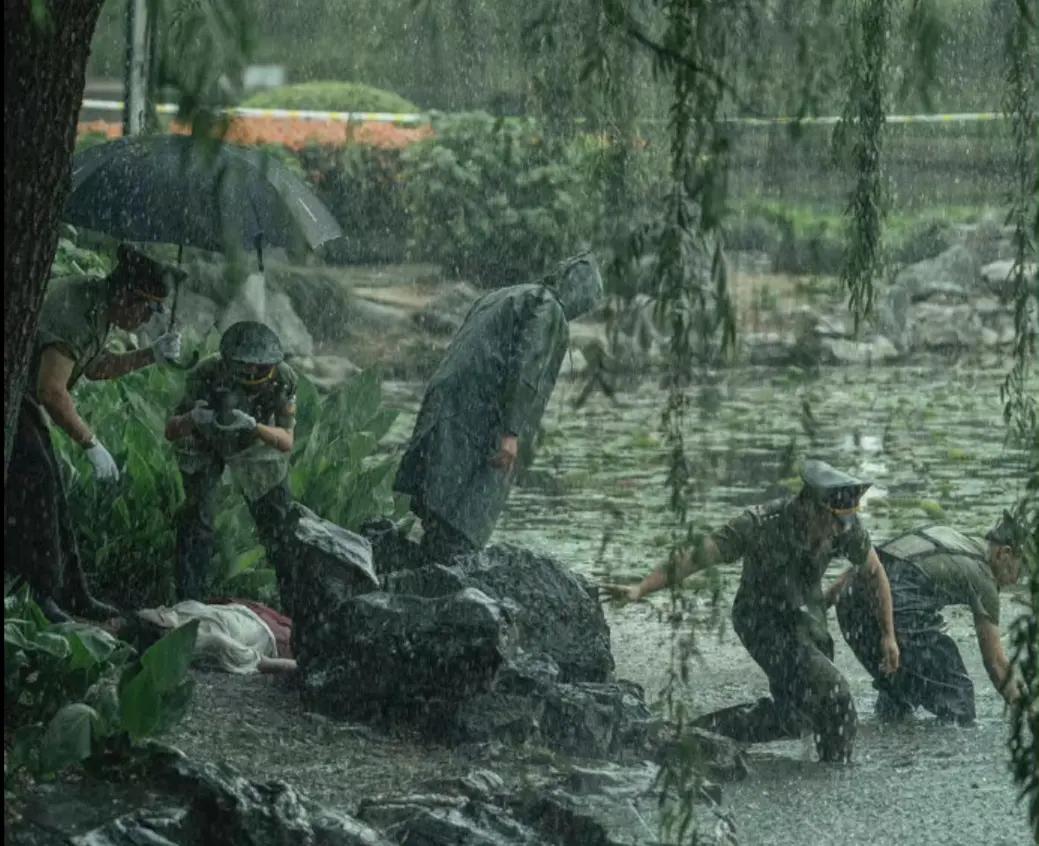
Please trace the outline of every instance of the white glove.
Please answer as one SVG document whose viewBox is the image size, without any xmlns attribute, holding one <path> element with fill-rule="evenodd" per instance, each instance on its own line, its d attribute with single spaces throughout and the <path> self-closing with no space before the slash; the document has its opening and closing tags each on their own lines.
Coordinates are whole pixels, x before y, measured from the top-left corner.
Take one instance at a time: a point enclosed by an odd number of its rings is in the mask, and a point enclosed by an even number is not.
<svg viewBox="0 0 1039 846">
<path fill-rule="evenodd" d="M 192 423 L 196 430 L 204 433 L 211 430 L 215 424 L 215 412 L 206 405 L 204 401 L 199 401 L 188 415 Z"/>
<path fill-rule="evenodd" d="M 215 425 L 218 430 L 222 432 L 247 432 L 254 431 L 257 426 L 257 421 L 253 417 L 238 409 L 231 410 L 231 421 L 227 424 L 220 424 L 218 421 Z"/>
<path fill-rule="evenodd" d="M 156 363 L 161 364 L 166 364 L 176 361 L 180 358 L 182 350 L 182 340 L 179 332 L 174 331 L 166 333 L 157 338 L 151 347 Z"/>
<path fill-rule="evenodd" d="M 92 446 L 86 449 L 86 455 L 92 465 L 96 478 L 101 481 L 110 482 L 118 481 L 120 474 L 118 466 L 110 453 L 99 441 L 95 441 Z"/>
</svg>

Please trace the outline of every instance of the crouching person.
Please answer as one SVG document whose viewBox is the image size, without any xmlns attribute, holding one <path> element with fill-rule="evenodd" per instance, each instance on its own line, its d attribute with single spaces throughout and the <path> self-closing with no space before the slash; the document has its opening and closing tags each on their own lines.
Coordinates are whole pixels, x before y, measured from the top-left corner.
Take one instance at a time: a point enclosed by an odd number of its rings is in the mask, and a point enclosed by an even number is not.
<svg viewBox="0 0 1039 846">
<path fill-rule="evenodd" d="M 219 353 L 204 360 L 190 373 L 183 399 L 166 425 L 166 439 L 175 442 L 186 500 L 176 516 L 176 591 L 178 600 L 204 599 L 208 590 L 214 542 L 215 497 L 225 465 L 247 501 L 260 540 L 276 570 L 283 603 L 288 602 L 290 586 L 288 552 L 293 513 L 291 493 L 288 484 L 289 457 L 293 447 L 296 407 L 296 376 L 286 363 L 278 336 L 264 324 L 245 321 L 230 326 L 221 339 Z"/>
</svg>

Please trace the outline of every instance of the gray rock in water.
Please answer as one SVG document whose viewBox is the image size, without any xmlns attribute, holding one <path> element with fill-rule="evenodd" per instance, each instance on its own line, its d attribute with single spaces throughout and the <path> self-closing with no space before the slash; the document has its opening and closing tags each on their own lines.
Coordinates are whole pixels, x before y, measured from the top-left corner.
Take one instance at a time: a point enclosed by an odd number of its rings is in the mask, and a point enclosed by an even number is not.
<svg viewBox="0 0 1039 846">
<path fill-rule="evenodd" d="M 873 365 L 887 363 L 898 359 L 900 354 L 894 343 L 884 336 L 876 336 L 871 339 L 858 341 L 833 337 L 820 339 L 820 364 L 852 364 Z"/>
<path fill-rule="evenodd" d="M 304 696 L 312 708 L 330 716 L 403 720 L 442 733 L 445 720 L 468 698 L 490 689 L 498 669 L 514 652 L 515 636 L 507 616 L 498 604 L 476 589 L 470 588 L 451 595 L 432 599 L 378 592 L 351 598 L 310 619 L 297 620 L 294 630 L 302 628 L 305 648 L 297 657 L 304 675 Z"/>
<path fill-rule="evenodd" d="M 914 304 L 913 311 L 913 345 L 915 350 L 923 350 L 931 352 L 944 352 L 977 348 L 983 344 L 983 325 L 973 306 L 966 304 L 955 305 L 926 302 Z"/>
<path fill-rule="evenodd" d="M 610 631 L 595 591 L 584 578 L 552 559 L 514 546 L 490 546 L 479 553 L 455 558 L 451 567 L 425 567 L 390 575 L 386 579 L 386 589 L 393 593 L 435 596 L 464 587 L 475 587 L 494 599 L 514 606 L 519 645 L 528 654 L 550 656 L 558 665 L 561 682 L 605 682 L 613 677 L 614 663 L 610 648 Z"/>
<path fill-rule="evenodd" d="M 1001 297 L 1005 297 L 1009 295 L 1013 287 L 1013 281 L 1012 276 L 1016 262 L 1012 259 L 1005 259 L 992 262 L 981 268 L 980 274 L 982 283 L 988 291 Z M 1037 272 L 1037 266 L 1034 262 L 1025 264 L 1023 269 L 1026 277 L 1035 280 Z"/>
<path fill-rule="evenodd" d="M 905 288 L 914 302 L 935 298 L 965 299 L 975 291 L 980 273 L 980 264 L 975 253 L 965 246 L 957 244 L 935 257 L 905 267 L 897 274 L 895 284 Z"/>
<path fill-rule="evenodd" d="M 730 738 L 695 727 L 686 729 L 680 737 L 675 736 L 673 728 L 665 724 L 660 724 L 656 740 L 658 744 L 657 758 L 660 763 L 678 758 L 698 762 L 709 777 L 719 781 L 734 781 L 744 779 L 749 772 L 745 756 L 736 742 Z"/>
<path fill-rule="evenodd" d="M 481 293 L 469 283 L 459 282 L 449 287 L 413 316 L 414 322 L 421 328 L 433 334 L 448 336 L 453 335 L 461 326 L 469 310 Z"/>
</svg>

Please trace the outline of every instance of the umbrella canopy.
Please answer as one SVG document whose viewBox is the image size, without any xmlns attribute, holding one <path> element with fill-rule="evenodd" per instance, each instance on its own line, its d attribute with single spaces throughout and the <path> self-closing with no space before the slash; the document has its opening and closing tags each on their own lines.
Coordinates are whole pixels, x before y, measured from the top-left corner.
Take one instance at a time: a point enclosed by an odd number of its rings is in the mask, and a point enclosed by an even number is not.
<svg viewBox="0 0 1039 846">
<path fill-rule="evenodd" d="M 136 136 L 92 147 L 74 157 L 71 189 L 61 220 L 130 241 L 170 243 L 221 252 L 234 244 L 260 249 L 263 245 L 286 246 L 304 243 L 312 249 L 343 235 L 338 224 L 313 192 L 281 163 L 260 152 L 214 142 L 199 141 L 185 136 Z"/>
</svg>

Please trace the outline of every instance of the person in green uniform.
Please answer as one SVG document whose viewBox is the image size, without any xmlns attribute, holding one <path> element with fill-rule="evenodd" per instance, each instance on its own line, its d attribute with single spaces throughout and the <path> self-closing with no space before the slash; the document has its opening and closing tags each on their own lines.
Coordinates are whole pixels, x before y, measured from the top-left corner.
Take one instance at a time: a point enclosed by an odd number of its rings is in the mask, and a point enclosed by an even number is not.
<svg viewBox="0 0 1039 846">
<path fill-rule="evenodd" d="M 297 378 L 285 360 L 279 337 L 263 323 L 244 321 L 231 325 L 221 337 L 219 353 L 202 360 L 189 375 L 183 398 L 166 424 L 166 437 L 175 444 L 186 499 L 175 517 L 177 531 L 175 585 L 178 600 L 206 600 L 214 542 L 215 497 L 225 466 L 245 498 L 268 556 L 275 567 L 283 600 L 287 602 L 290 585 L 285 549 L 292 518 L 292 498 L 287 479 L 295 427 Z"/>
<path fill-rule="evenodd" d="M 53 450 L 47 418 L 84 450 L 96 477 L 104 481 L 118 481 L 119 466 L 78 412 L 72 391 L 83 376 L 91 380 L 111 380 L 155 363 L 165 363 L 179 358 L 182 343 L 178 333 L 165 333 L 146 349 L 119 354 L 107 349 L 112 326 L 133 332 L 162 311 L 170 280 L 180 273 L 124 245 L 118 249 L 116 268 L 106 277 L 74 276 L 52 280 L 42 308 L 13 444 L 5 496 L 5 568 L 28 585 L 45 615 L 55 622 L 69 619 L 67 611 L 103 620 L 118 612 L 91 596 L 83 569 L 58 461 Z"/>
<path fill-rule="evenodd" d="M 520 449 L 534 438 L 556 381 L 569 339 L 568 322 L 594 309 L 603 299 L 602 281 L 592 256 L 587 254 L 562 262 L 557 272 L 541 282 L 507 287 L 482 296 L 472 307 L 427 386 L 415 427 L 395 480 L 394 490 L 411 496 L 411 509 L 422 521 L 424 531 L 419 554 L 425 560 L 445 560 L 451 556 L 480 549 L 486 544 L 508 497 Z"/>
<path fill-rule="evenodd" d="M 899 649 L 893 624 L 890 589 L 884 570 L 856 513 L 860 498 L 869 485 L 814 459 L 804 465 L 800 494 L 750 509 L 712 534 L 705 535 L 690 554 L 677 557 L 634 586 L 605 585 L 606 592 L 623 600 L 636 601 L 707 567 L 743 559 L 741 579 L 732 610 L 733 629 L 768 678 L 771 695 L 750 704 L 734 706 L 702 717 L 693 724 L 745 742 L 765 742 L 800 735 L 805 727 L 812 729 L 821 761 L 847 761 L 851 756 L 857 718 L 848 684 L 833 662 L 834 646 L 827 629 L 822 577 L 832 558 L 848 557 L 876 598 L 879 672 L 890 674 L 899 666 Z"/>
<path fill-rule="evenodd" d="M 876 628 L 872 597 L 852 570 L 847 571 L 827 592 L 827 605 L 836 604 L 839 626 L 846 641 L 872 676 L 878 692 L 875 714 L 884 721 L 906 718 L 920 705 L 943 721 L 970 724 L 975 718 L 974 688 L 954 640 L 943 632 L 942 608 L 954 604 L 970 608 L 981 653 L 992 683 L 1008 703 L 1014 704 L 1021 696 L 999 637 L 999 589 L 1020 579 L 1024 532 L 1012 515 L 1006 513 L 984 538 L 970 537 L 944 526 L 930 525 L 917 528 L 879 546 L 877 552 L 891 585 L 895 629 L 901 652 L 901 668 L 891 676 L 877 673 Z"/>
</svg>

